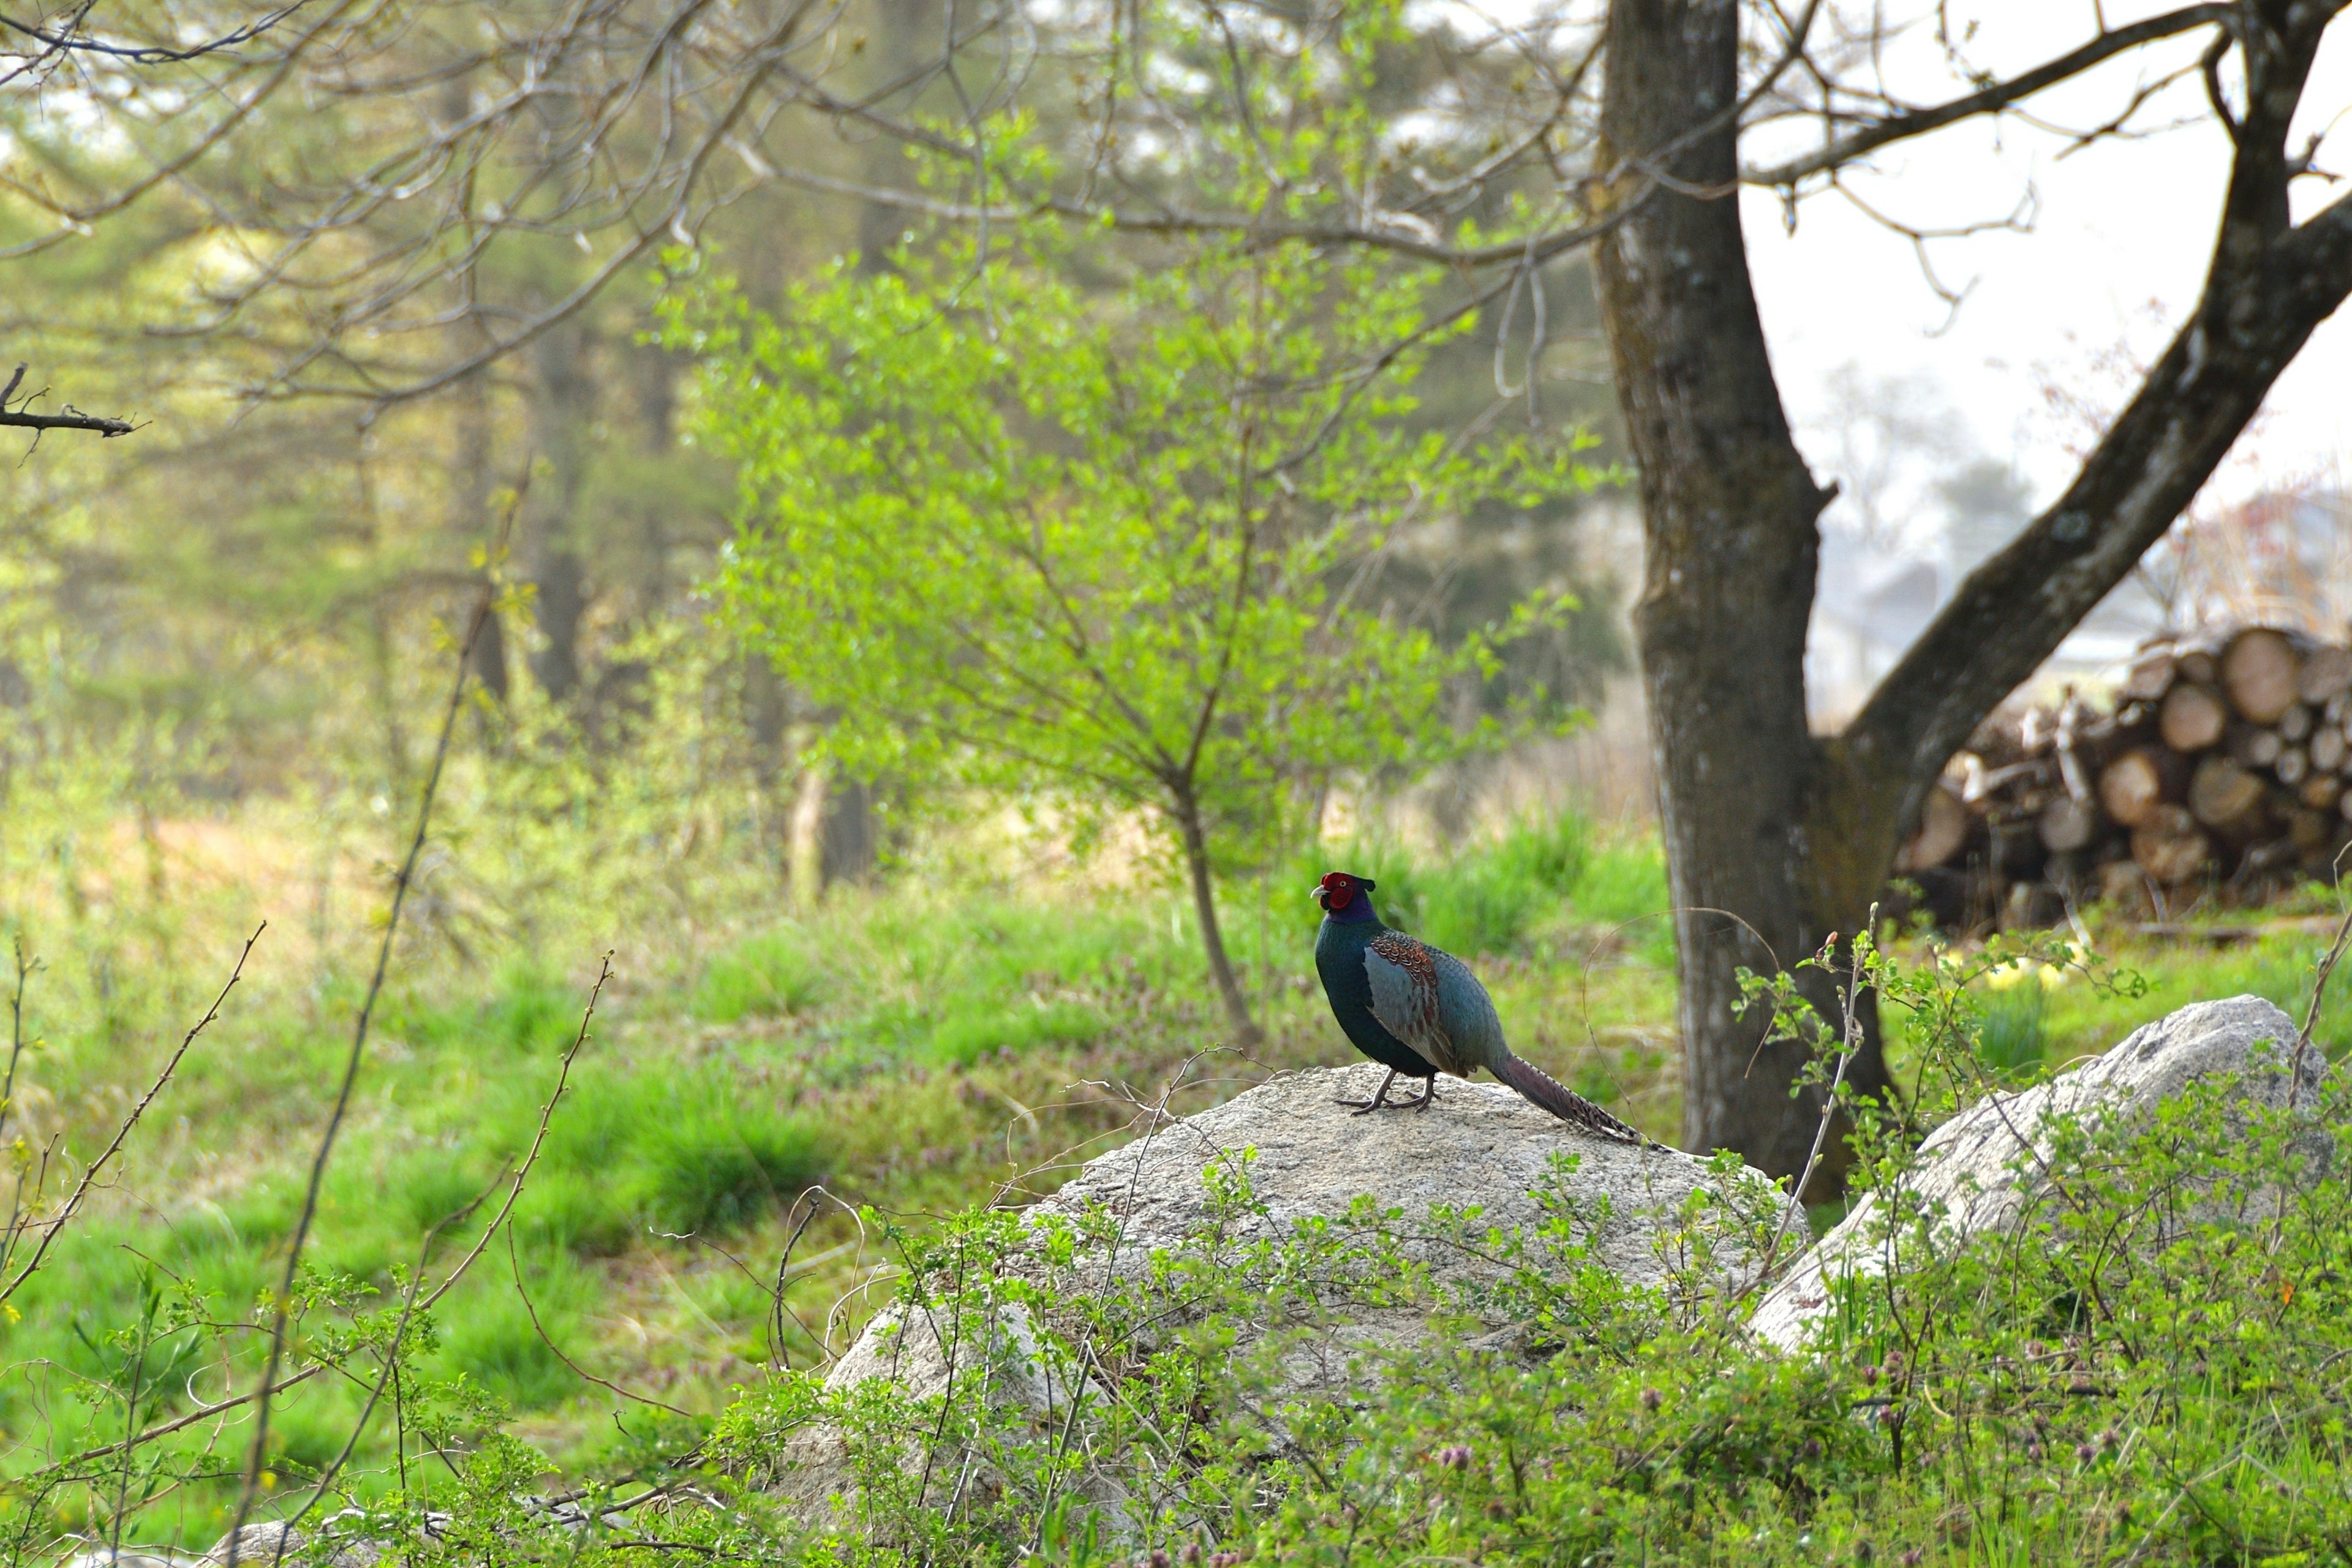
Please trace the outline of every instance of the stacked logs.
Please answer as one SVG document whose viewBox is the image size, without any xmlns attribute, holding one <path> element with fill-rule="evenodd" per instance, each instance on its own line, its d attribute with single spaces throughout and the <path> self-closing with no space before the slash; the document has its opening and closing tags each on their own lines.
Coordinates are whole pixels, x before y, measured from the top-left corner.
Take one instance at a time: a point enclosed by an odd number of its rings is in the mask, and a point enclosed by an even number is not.
<svg viewBox="0 0 2352 1568">
<path fill-rule="evenodd" d="M 2004 709 L 1978 731 L 1927 798 L 1918 827 L 1898 856 L 1897 873 L 1917 884 L 1936 918 L 1952 928 L 2055 923 L 2071 904 L 2100 898 L 2164 913 L 2209 900 L 2255 903 L 2308 877 L 2328 877 L 2352 830 L 2352 649 L 2271 626 L 2145 647 L 2107 703 L 2069 690 L 2053 705 Z"/>
</svg>

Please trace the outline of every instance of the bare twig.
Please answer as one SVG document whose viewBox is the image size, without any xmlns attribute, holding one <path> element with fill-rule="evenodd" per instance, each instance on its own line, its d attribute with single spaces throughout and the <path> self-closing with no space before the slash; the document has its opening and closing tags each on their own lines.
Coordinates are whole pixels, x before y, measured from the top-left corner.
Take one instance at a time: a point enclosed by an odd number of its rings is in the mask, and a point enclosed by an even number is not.
<svg viewBox="0 0 2352 1568">
<path fill-rule="evenodd" d="M 2321 1013 L 2326 990 L 2332 973 L 2352 942 L 2352 909 L 2348 907 L 2329 947 L 2317 968 L 2311 997 L 2298 1031 L 2297 1044 L 2291 1061 L 2287 1108 L 2292 1112 L 2297 1104 L 2303 1065 L 2313 1044 L 2313 1033 Z"/>
<path fill-rule="evenodd" d="M 108 438 L 131 434 L 139 426 L 129 419 L 86 415 L 68 405 L 59 415 L 37 415 L 26 411 L 32 400 L 44 395 L 43 391 L 26 394 L 15 410 L 7 406 L 24 378 L 28 366 L 19 363 L 0 395 L 0 427 L 29 428 L 40 433 L 55 429 L 90 431 Z"/>
<path fill-rule="evenodd" d="M 563 1365 L 581 1379 L 629 1400 L 682 1416 L 690 1416 L 692 1413 L 656 1398 L 632 1391 L 618 1384 L 585 1370 L 567 1353 L 547 1331 L 538 1314 L 520 1269 L 512 1227 L 507 1230 L 507 1247 L 514 1285 L 538 1339 Z"/>
<path fill-rule="evenodd" d="M 119 1125 L 110 1143 L 86 1169 L 74 1192 L 47 1221 L 33 1255 L 0 1289 L 0 1303 L 5 1303 L 40 1266 L 51 1244 L 75 1216 L 103 1170 L 120 1152 L 148 1109 L 172 1079 L 182 1060 L 204 1030 L 215 1020 L 230 992 L 240 980 L 245 963 L 268 924 L 263 921 L 247 940 L 227 980 L 204 1016 L 189 1029 L 142 1096 Z M 16 1236 L 7 1237 L 11 1255 Z"/>
<path fill-rule="evenodd" d="M 1836 140 L 1811 153 L 1770 165 L 1742 171 L 1743 183 L 1769 186 L 1791 186 L 1807 176 L 1833 170 L 1883 146 L 1911 138 L 1978 115 L 1993 112 L 2074 77 L 2119 53 L 2202 26 L 2227 23 L 2238 8 L 2234 5 L 2215 3 L 2191 5 L 2122 27 L 2108 29 L 2076 49 L 2016 77 L 1942 104 L 1893 115 Z"/>
<path fill-rule="evenodd" d="M 1848 984 L 1842 993 L 1841 1052 L 1807 1160 L 1791 1189 L 1790 1200 L 1759 1268 L 1759 1277 L 1768 1276 L 1796 1215 L 1802 1209 L 1804 1193 L 1821 1162 L 1839 1105 L 1838 1096 L 1849 1066 L 1863 1044 L 1858 1001 L 1862 982 L 1862 955 L 1864 944 L 1876 930 L 1878 905 L 1873 903 L 1864 930 L 1850 937 Z"/>
<path fill-rule="evenodd" d="M 85 6 L 74 13 L 71 28 L 61 32 L 0 15 L 0 27 L 37 40 L 53 54 L 76 53 L 107 57 L 139 65 L 184 63 L 257 39 L 308 4 L 309 0 L 295 1 L 251 24 L 202 44 L 182 49 L 160 46 L 110 43 L 77 31 L 89 8 Z"/>
<path fill-rule="evenodd" d="M 20 931 L 14 939 L 16 978 L 10 1000 L 11 1022 L 11 1042 L 5 1079 L 0 1079 L 0 1132 L 4 1132 L 8 1119 L 16 1109 L 14 1087 L 21 1057 L 26 1044 L 24 1034 L 24 1003 L 27 983 L 35 963 L 26 959 L 22 934 Z"/>
<path fill-rule="evenodd" d="M 457 658 L 457 670 L 445 708 L 432 763 L 421 792 L 414 833 L 394 880 L 391 904 L 370 983 L 354 1021 L 352 1037 L 334 1102 L 313 1159 L 278 1288 L 273 1295 L 269 1347 L 256 1404 L 255 1432 L 229 1538 L 226 1568 L 236 1568 L 239 1535 L 257 1500 L 266 1457 L 271 1398 L 286 1351 L 295 1287 L 310 1227 L 315 1221 L 324 1174 L 354 1091 L 376 1004 L 385 981 L 403 910 L 429 833 L 434 805 L 473 668 L 474 649 L 496 608 L 496 582 L 486 582 Z M 498 548 L 501 551 L 528 484 L 528 478 L 518 487 L 500 526 Z"/>
</svg>

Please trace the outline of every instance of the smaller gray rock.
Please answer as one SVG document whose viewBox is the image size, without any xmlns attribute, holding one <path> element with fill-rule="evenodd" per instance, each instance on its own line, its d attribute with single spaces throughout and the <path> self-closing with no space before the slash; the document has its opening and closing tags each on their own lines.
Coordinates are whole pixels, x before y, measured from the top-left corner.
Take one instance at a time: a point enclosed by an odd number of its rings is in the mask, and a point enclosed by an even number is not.
<svg viewBox="0 0 2352 1568">
<path fill-rule="evenodd" d="M 2297 1053 L 2297 1026 L 2273 1004 L 2251 995 L 2189 1005 L 2138 1029 L 2119 1045 L 2029 1090 L 1993 1093 L 1937 1129 L 1923 1144 L 1907 1184 L 1928 1206 L 1942 1206 L 1943 1241 L 2017 1226 L 2044 1185 L 2054 1117 L 2073 1117 L 2090 1126 L 2144 1113 L 2198 1082 L 2222 1078 L 2251 1103 L 2279 1109 L 2316 1102 L 2328 1072 L 2326 1057 L 2315 1047 Z M 1884 1274 L 1895 1247 L 1875 1195 L 1866 1197 L 1799 1261 L 1759 1303 L 1748 1324 L 1756 1337 L 1785 1349 L 1795 1349 L 1831 1306 L 1831 1279 Z"/>
</svg>

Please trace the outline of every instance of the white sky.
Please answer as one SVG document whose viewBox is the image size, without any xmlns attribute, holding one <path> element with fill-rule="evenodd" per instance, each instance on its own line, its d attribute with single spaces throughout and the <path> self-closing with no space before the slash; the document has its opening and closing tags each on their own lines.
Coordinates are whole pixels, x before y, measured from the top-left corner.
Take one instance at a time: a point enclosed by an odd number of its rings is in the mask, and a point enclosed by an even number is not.
<svg viewBox="0 0 2352 1568">
<path fill-rule="evenodd" d="M 1831 192 L 1803 205 L 1793 237 L 1771 193 L 1744 195 L 1751 266 L 1783 395 L 1818 469 L 1825 469 L 1822 425 L 1828 377 L 1850 363 L 1869 377 L 1917 376 L 1937 383 L 1986 454 L 2011 462 L 2043 503 L 2063 486 L 2073 469 L 2053 420 L 2042 413 L 2045 381 L 2095 390 L 2094 355 L 2126 342 L 2151 359 L 2193 303 L 2212 238 L 2227 169 L 2228 144 L 2193 74 L 2140 113 L 2151 126 L 2195 114 L 2195 125 L 2136 141 L 2109 141 L 2058 159 L 2065 139 L 2017 122 L 1964 124 L 1887 151 L 1853 184 L 1864 200 L 1920 227 L 1948 226 L 2009 215 L 2030 186 L 2040 197 L 2032 233 L 1998 232 L 1932 246 L 1937 272 L 1949 286 L 1974 285 L 1947 331 L 1948 309 L 1924 281 L 1911 245 Z M 2352 479 L 2352 306 L 2322 326 L 2274 388 L 2261 421 L 2214 484 L 2224 494 L 2318 475 Z M 1970 58 L 2004 74 L 2071 48 L 2095 31 L 2089 0 L 2011 0 L 1973 7 L 1987 18 Z M 2096 74 L 2030 101 L 2030 109 L 2068 126 L 2095 124 L 2116 113 L 2136 84 L 2196 57 L 2203 32 L 2110 63 Z M 2305 104 L 2303 133 L 2330 129 L 2318 164 L 2352 174 L 2352 15 L 2327 35 Z M 1963 90 L 1925 33 L 1890 52 L 1890 81 L 1912 101 L 1937 101 Z M 2298 181 L 2298 218 L 2348 187 Z M 2165 7 L 2108 0 L 2110 25 Z M 1748 160 L 1767 160 L 1775 149 L 1763 132 L 1748 138 Z"/>
</svg>

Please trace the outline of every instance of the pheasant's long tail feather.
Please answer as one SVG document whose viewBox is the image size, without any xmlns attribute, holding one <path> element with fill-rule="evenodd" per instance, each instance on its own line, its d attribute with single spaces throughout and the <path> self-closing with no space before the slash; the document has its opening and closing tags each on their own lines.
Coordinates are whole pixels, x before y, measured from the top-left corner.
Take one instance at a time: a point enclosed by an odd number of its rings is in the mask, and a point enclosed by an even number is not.
<svg viewBox="0 0 2352 1568">
<path fill-rule="evenodd" d="M 1639 1143 L 1649 1142 L 1641 1132 L 1597 1105 L 1562 1086 L 1538 1068 L 1515 1057 L 1507 1057 L 1494 1069 L 1496 1077 L 1531 1102 L 1564 1121 L 1603 1135 Z"/>
</svg>

